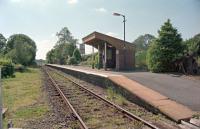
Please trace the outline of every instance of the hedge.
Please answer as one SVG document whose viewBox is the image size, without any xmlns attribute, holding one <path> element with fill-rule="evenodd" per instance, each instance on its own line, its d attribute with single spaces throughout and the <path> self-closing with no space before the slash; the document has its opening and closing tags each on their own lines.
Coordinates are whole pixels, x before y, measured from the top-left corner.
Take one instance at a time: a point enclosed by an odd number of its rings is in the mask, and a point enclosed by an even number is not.
<svg viewBox="0 0 200 129">
<path fill-rule="evenodd" d="M 11 60 L 7 59 L 0 59 L 0 63 L 1 73 L 1 77 L 3 78 L 10 77 L 14 76 L 14 66 Z"/>
</svg>

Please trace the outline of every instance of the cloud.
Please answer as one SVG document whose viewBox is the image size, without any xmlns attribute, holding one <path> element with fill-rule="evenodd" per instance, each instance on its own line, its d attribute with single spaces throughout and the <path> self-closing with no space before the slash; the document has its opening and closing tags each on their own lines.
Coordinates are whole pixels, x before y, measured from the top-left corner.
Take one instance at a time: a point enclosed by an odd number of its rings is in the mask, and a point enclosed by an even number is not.
<svg viewBox="0 0 200 129">
<path fill-rule="evenodd" d="M 53 2 L 53 0 L 9 0 L 9 2 L 13 4 L 17 4 L 17 7 L 19 5 L 27 7 L 35 6 L 40 7 L 45 7 L 49 5 L 49 4 Z"/>
<path fill-rule="evenodd" d="M 106 13 L 108 11 L 104 8 L 102 7 L 100 8 L 96 8 L 95 11 L 103 13 Z"/>
<path fill-rule="evenodd" d="M 78 0 L 68 0 L 68 2 L 67 0 L 68 4 L 77 4 L 78 2 Z"/>
<path fill-rule="evenodd" d="M 23 1 L 24 0 L 10 0 L 11 3 L 19 3 Z"/>
<path fill-rule="evenodd" d="M 54 46 L 56 42 L 56 40 L 57 40 L 55 36 L 53 36 L 49 39 L 38 41 L 36 41 L 37 48 L 36 59 L 45 59 L 46 57 L 47 52 L 51 50 Z"/>
<path fill-rule="evenodd" d="M 118 34 L 111 32 L 107 32 L 109 33 L 105 33 L 108 35 L 114 37 L 118 37 Z"/>
</svg>

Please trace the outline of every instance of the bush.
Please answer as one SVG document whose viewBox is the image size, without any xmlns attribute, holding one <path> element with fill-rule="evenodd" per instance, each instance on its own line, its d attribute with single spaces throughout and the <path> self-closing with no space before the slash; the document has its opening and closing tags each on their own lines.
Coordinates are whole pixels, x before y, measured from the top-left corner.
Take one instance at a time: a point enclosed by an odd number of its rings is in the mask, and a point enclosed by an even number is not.
<svg viewBox="0 0 200 129">
<path fill-rule="evenodd" d="M 11 77 L 15 76 L 14 75 L 14 66 L 11 60 L 5 59 L 0 59 L 0 63 L 1 73 L 2 78 Z"/>
<path fill-rule="evenodd" d="M 95 61 L 93 61 L 93 59 L 91 58 L 93 58 L 92 54 L 90 54 L 82 56 L 82 63 L 81 61 L 80 65 L 88 66 L 91 66 L 95 67 Z M 98 53 L 94 53 L 94 58 L 97 58 Z"/>
<path fill-rule="evenodd" d="M 163 56 L 161 49 L 156 41 L 150 45 L 150 47 L 147 52 L 147 57 L 146 57 L 147 59 L 148 69 L 153 72 L 163 72 L 168 68 L 164 67 L 166 66 L 162 59 L 166 58 L 164 57 L 166 56 Z"/>
<path fill-rule="evenodd" d="M 147 69 L 146 56 L 147 52 L 145 51 L 139 51 L 137 52 L 135 58 L 136 56 L 136 67 L 140 69 L 144 69 L 142 70 L 146 69 L 145 70 Z"/>
<path fill-rule="evenodd" d="M 81 55 L 79 49 L 76 48 L 73 53 L 73 57 L 75 57 L 75 58 L 79 64 L 81 60 Z"/>
<path fill-rule="evenodd" d="M 73 65 L 78 64 L 78 63 L 75 57 L 71 56 L 73 57 L 69 57 L 67 61 L 68 66 L 69 65 Z"/>
<path fill-rule="evenodd" d="M 103 64 L 99 62 L 99 55 L 97 54 L 95 55 L 94 66 L 95 68 L 99 69 L 103 67 Z"/>
<path fill-rule="evenodd" d="M 26 67 L 20 64 L 16 64 L 14 67 L 15 71 L 22 72 L 24 72 L 26 69 Z"/>
<path fill-rule="evenodd" d="M 87 54 L 89 55 L 83 55 L 82 57 L 82 61 L 86 61 L 91 58 L 92 58 L 92 54 Z"/>
</svg>

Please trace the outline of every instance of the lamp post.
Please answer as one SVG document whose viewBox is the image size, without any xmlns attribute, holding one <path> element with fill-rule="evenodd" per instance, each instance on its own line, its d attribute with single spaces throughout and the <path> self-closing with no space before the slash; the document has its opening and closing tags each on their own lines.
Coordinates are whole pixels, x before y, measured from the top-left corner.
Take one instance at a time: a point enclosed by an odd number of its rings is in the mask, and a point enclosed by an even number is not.
<svg viewBox="0 0 200 129">
<path fill-rule="evenodd" d="M 125 34 L 125 28 L 126 26 L 125 25 L 126 19 L 125 15 L 118 13 L 113 13 L 114 16 L 122 16 L 123 17 L 124 29 L 124 47 L 123 45 L 124 53 L 124 69 L 126 65 L 126 55 L 125 57 L 126 51 L 125 53 L 126 49 L 125 51 L 126 47 L 126 44 L 125 46 L 126 41 L 125 37 L 126 39 Z"/>
</svg>

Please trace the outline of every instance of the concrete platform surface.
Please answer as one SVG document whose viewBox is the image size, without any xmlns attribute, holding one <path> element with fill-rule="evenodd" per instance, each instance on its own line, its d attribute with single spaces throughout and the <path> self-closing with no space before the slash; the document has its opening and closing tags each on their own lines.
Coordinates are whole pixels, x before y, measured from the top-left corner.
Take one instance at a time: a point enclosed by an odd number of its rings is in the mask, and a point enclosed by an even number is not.
<svg viewBox="0 0 200 129">
<path fill-rule="evenodd" d="M 195 80 L 187 79 L 186 77 L 182 77 L 177 75 L 171 74 L 159 74 L 147 72 L 132 72 L 130 73 L 120 73 L 123 75 L 129 78 L 130 79 L 138 82 L 146 87 L 150 88 L 170 98 L 171 99 L 176 101 L 190 108 L 195 111 L 200 111 L 200 80 Z"/>
<path fill-rule="evenodd" d="M 179 88 L 175 89 L 178 91 L 169 91 L 172 90 L 176 90 L 174 89 L 168 89 L 165 85 L 165 83 L 167 83 L 166 85 L 170 85 L 172 87 L 171 85 L 176 82 L 177 77 L 175 80 L 174 77 L 167 75 L 157 74 L 153 76 L 157 76 L 158 75 L 167 76 L 166 78 L 162 78 L 154 79 L 158 82 L 154 81 L 150 82 L 150 81 L 145 82 L 146 80 L 141 78 L 145 78 L 140 74 L 142 73 L 133 72 L 135 73 L 129 72 L 111 72 L 99 70 L 95 70 L 77 66 L 79 67 L 65 66 L 55 65 L 53 66 L 59 67 L 63 67 L 63 68 L 72 70 L 78 72 L 82 72 L 88 74 L 92 74 L 107 78 L 111 80 L 113 82 L 117 84 L 133 94 L 145 102 L 149 104 L 155 108 L 161 111 L 161 112 L 177 122 L 181 120 L 190 118 L 193 116 L 194 112 L 189 108 L 190 106 L 187 107 L 178 102 L 179 101 L 173 100 L 173 96 L 171 98 L 170 93 L 168 96 L 164 94 L 160 93 L 156 90 L 150 87 L 153 87 L 153 85 L 159 86 L 160 89 L 164 89 L 166 88 L 168 92 L 173 92 L 174 94 L 172 95 L 177 96 L 178 96 L 177 93 L 180 93 Z M 180 86 L 187 86 L 180 81 L 177 82 L 182 84 L 173 85 L 176 88 L 177 85 Z M 185 91 L 189 89 L 190 85 L 189 84 L 188 89 L 186 87 Z M 194 87 L 198 88 L 199 86 L 195 85 Z M 150 75 L 153 73 L 145 73 Z M 170 79 L 168 81 L 164 79 L 168 79 L 169 77 Z M 193 93 L 191 93 L 187 93 L 187 97 L 188 95 Z M 145 75 L 146 79 L 147 78 L 149 76 Z M 171 83 L 171 79 L 172 78 L 174 79 Z M 177 99 L 181 101 L 181 98 Z M 184 105 L 184 103 L 186 101 L 182 101 Z M 194 81 L 190 81 L 191 83 Z M 149 80 L 151 80 L 150 77 Z"/>
<path fill-rule="evenodd" d="M 139 83 L 129 79 L 123 76 L 109 76 L 108 78 L 119 85 L 123 87 L 138 97 L 154 107 L 159 110 L 164 114 L 176 121 L 178 122 L 178 121 L 186 119 L 191 118 L 194 113 L 190 109 L 185 106 L 174 101 L 169 99 L 169 98 L 151 89 L 145 87 Z"/>
</svg>

